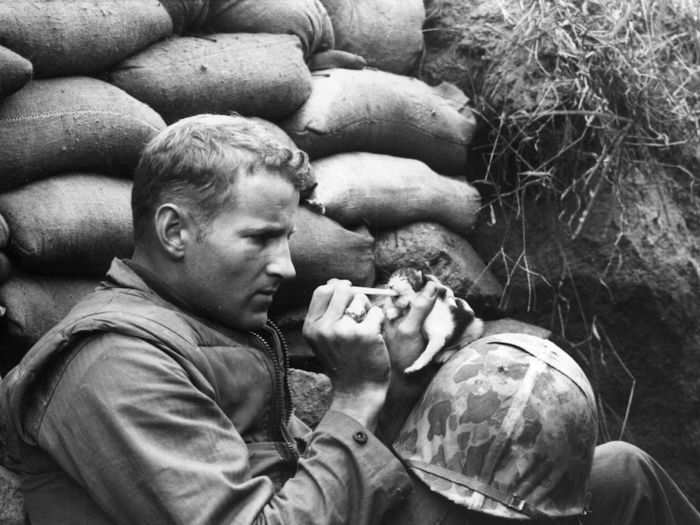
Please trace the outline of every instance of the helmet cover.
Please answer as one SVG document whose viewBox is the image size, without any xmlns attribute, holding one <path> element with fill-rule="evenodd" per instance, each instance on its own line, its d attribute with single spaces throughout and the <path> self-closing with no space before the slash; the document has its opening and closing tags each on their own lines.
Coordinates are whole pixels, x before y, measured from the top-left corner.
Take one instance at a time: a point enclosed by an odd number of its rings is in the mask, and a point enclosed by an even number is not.
<svg viewBox="0 0 700 525">
<path fill-rule="evenodd" d="M 498 334 L 474 341 L 460 350 L 442 366 L 406 420 L 393 446 L 416 475 L 434 491 L 469 509 L 499 517 L 519 519 L 557 518 L 584 514 L 590 473 L 597 436 L 597 412 L 593 390 L 583 371 L 569 355 L 548 340 L 526 334 Z"/>
</svg>

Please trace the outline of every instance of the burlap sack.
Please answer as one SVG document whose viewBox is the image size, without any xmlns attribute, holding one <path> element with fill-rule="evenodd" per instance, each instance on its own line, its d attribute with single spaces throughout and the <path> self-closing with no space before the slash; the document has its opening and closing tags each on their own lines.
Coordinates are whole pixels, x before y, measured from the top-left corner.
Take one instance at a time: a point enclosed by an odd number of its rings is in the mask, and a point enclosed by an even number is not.
<svg viewBox="0 0 700 525">
<path fill-rule="evenodd" d="M 170 15 L 173 22 L 173 31 L 178 34 L 186 33 L 188 31 L 195 31 L 201 28 L 205 24 L 209 11 L 209 0 L 160 0 Z"/>
<path fill-rule="evenodd" d="M 6 219 L 12 233 L 9 246 L 7 250 L 19 266 L 34 273 L 51 274 L 104 275 L 113 257 L 128 257 L 133 249 L 130 201 L 131 181 L 90 174 L 65 174 L 40 181 L 0 194 L 0 211 Z"/>
<path fill-rule="evenodd" d="M 334 48 L 334 36 L 332 24 L 324 5 L 318 0 L 211 0 L 207 27 L 211 32 L 292 34 L 298 36 L 302 43 L 305 56 L 315 52 Z"/>
<path fill-rule="evenodd" d="M 53 174 L 69 171 L 92 171 L 130 176 L 145 143 L 165 125 L 161 117 L 150 108 L 112 85 L 92 78 L 82 77 L 70 77 L 29 82 L 23 89 L 7 98 L 0 107 L 0 191 L 4 191 Z"/>
<path fill-rule="evenodd" d="M 22 87 L 31 79 L 33 72 L 33 68 L 31 62 L 18 54 L 4 47 L 0 46 L 0 99 L 5 97 L 18 90 Z"/>
<path fill-rule="evenodd" d="M 382 232 L 376 236 L 375 256 L 378 277 L 380 281 L 400 267 L 411 266 L 427 269 L 444 283 L 452 288 L 457 296 L 467 298 L 479 315 L 479 308 L 495 308 L 503 291 L 502 287 L 466 239 L 435 223 L 415 223 L 408 226 L 391 231 Z"/>
<path fill-rule="evenodd" d="M 6 281 L 10 278 L 12 271 L 12 264 L 9 258 L 6 253 L 0 251 L 0 284 Z"/>
<path fill-rule="evenodd" d="M 358 285 L 370 285 L 374 279 L 374 270 L 373 237 L 364 229 L 353 231 L 344 228 L 333 220 L 301 207 L 296 218 L 296 231 L 290 240 L 291 255 L 296 271 L 295 279 L 283 285 L 275 299 L 275 311 L 281 311 L 292 306 L 307 303 L 314 289 L 331 278 L 347 279 Z"/>
<path fill-rule="evenodd" d="M 304 61 L 299 39 L 292 35 L 248 34 L 228 34 L 220 33 L 201 37 L 176 37 L 156 44 L 120 64 L 110 75 L 111 81 L 138 99 L 156 109 L 169 122 L 198 113 L 227 113 L 234 111 L 244 115 L 255 115 L 275 121 L 288 116 L 301 106 L 310 94 L 311 87 L 310 72 Z"/>
<path fill-rule="evenodd" d="M 330 15 L 335 32 L 336 48 L 363 56 L 371 66 L 387 71 L 402 74 L 414 69 L 423 52 L 424 44 L 422 31 L 425 15 L 423 0 L 321 0 Z"/>
<path fill-rule="evenodd" d="M 156 0 L 55 0 L 47 1 L 25 0 L 7 0 L 0 3 L 0 43 L 33 61 L 35 77 L 48 77 L 99 73 L 152 43 L 172 33 L 173 26 L 171 18 L 162 4 Z"/>
<path fill-rule="evenodd" d="M 250 119 L 257 122 L 266 129 L 270 136 L 282 146 L 287 148 L 292 151 L 298 151 L 299 149 L 292 139 L 277 125 L 267 120 L 256 117 L 250 117 Z M 303 199 L 307 199 L 310 195 L 316 185 L 315 173 L 311 170 L 298 181 L 300 194 Z"/>
<path fill-rule="evenodd" d="M 437 222 L 458 233 L 465 234 L 470 230 L 475 222 L 480 206 L 479 192 L 466 182 L 437 174 L 421 161 L 370 153 L 355 152 L 336 155 L 317 160 L 313 164 L 317 185 L 311 197 L 318 204 L 322 206 L 327 216 L 347 227 L 365 224 L 372 230 L 398 227 L 414 222 L 422 221 Z"/>
<path fill-rule="evenodd" d="M 10 336 L 30 345 L 37 341 L 41 336 L 66 315 L 71 308 L 84 296 L 97 286 L 98 280 L 85 279 L 22 275 L 16 273 L 12 278 L 0 286 L 0 305 L 6 309 L 3 321 L 7 332 Z"/>
<path fill-rule="evenodd" d="M 333 49 L 314 54 L 308 60 L 307 65 L 312 72 L 327 69 L 341 68 L 346 69 L 363 69 L 367 64 L 364 58 L 355 54 L 340 50 Z"/>
<path fill-rule="evenodd" d="M 467 99 L 457 88 L 431 87 L 417 79 L 374 70 L 329 69 L 313 73 L 313 90 L 308 100 L 295 114 L 281 124 L 294 141 L 313 158 L 324 157 L 343 152 L 362 151 L 420 159 L 439 173 L 462 175 L 466 171 L 467 149 L 477 125 L 473 114 L 466 105 Z"/>
<path fill-rule="evenodd" d="M 0 250 L 5 249 L 9 243 L 10 233 L 9 226 L 6 221 L 4 217 L 0 214 Z"/>
</svg>

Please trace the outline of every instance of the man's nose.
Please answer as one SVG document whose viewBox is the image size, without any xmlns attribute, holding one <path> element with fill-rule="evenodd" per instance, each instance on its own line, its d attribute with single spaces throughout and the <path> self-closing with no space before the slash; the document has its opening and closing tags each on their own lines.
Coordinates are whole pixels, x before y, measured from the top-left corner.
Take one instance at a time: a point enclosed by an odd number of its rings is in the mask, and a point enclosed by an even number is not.
<svg viewBox="0 0 700 525">
<path fill-rule="evenodd" d="M 284 241 L 280 242 L 268 265 L 268 272 L 284 279 L 290 279 L 295 277 L 296 273 L 291 257 L 291 253 L 288 240 L 286 238 Z"/>
</svg>

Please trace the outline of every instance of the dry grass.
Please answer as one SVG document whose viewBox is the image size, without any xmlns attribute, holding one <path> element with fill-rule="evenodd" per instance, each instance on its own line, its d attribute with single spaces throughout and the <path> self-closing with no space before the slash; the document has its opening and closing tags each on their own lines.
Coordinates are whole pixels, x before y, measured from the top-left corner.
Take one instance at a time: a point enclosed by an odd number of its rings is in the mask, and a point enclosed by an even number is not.
<svg viewBox="0 0 700 525">
<path fill-rule="evenodd" d="M 693 0 L 656 2 L 647 0 L 624 0 L 617 2 L 550 0 L 497 0 L 490 3 L 500 16 L 498 23 L 483 25 L 475 36 L 485 68 L 472 95 L 477 109 L 491 130 L 488 168 L 484 179 L 498 187 L 501 196 L 535 189 L 551 191 L 560 198 L 570 200 L 566 218 L 575 237 L 579 233 L 603 180 L 614 182 L 631 165 L 652 161 L 677 164 L 679 158 L 700 157 L 700 11 Z M 688 167 L 679 166 L 694 180 Z"/>
</svg>

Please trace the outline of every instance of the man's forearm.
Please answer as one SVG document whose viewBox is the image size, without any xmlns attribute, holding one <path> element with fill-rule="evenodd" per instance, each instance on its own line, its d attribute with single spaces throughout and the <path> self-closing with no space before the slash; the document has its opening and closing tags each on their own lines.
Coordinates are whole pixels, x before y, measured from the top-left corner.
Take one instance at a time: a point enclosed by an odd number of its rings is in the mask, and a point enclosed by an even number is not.
<svg viewBox="0 0 700 525">
<path fill-rule="evenodd" d="M 422 395 L 438 369 L 438 365 L 431 365 L 415 373 L 405 374 L 401 371 L 393 371 L 391 383 L 384 406 L 379 414 L 376 434 L 384 443 L 390 446 L 396 438 L 408 415 Z"/>
<path fill-rule="evenodd" d="M 335 391 L 329 409 L 348 415 L 356 420 L 370 431 L 375 432 L 377 425 L 380 412 L 386 400 L 387 392 L 385 388 L 381 388 L 354 393 Z"/>
</svg>

